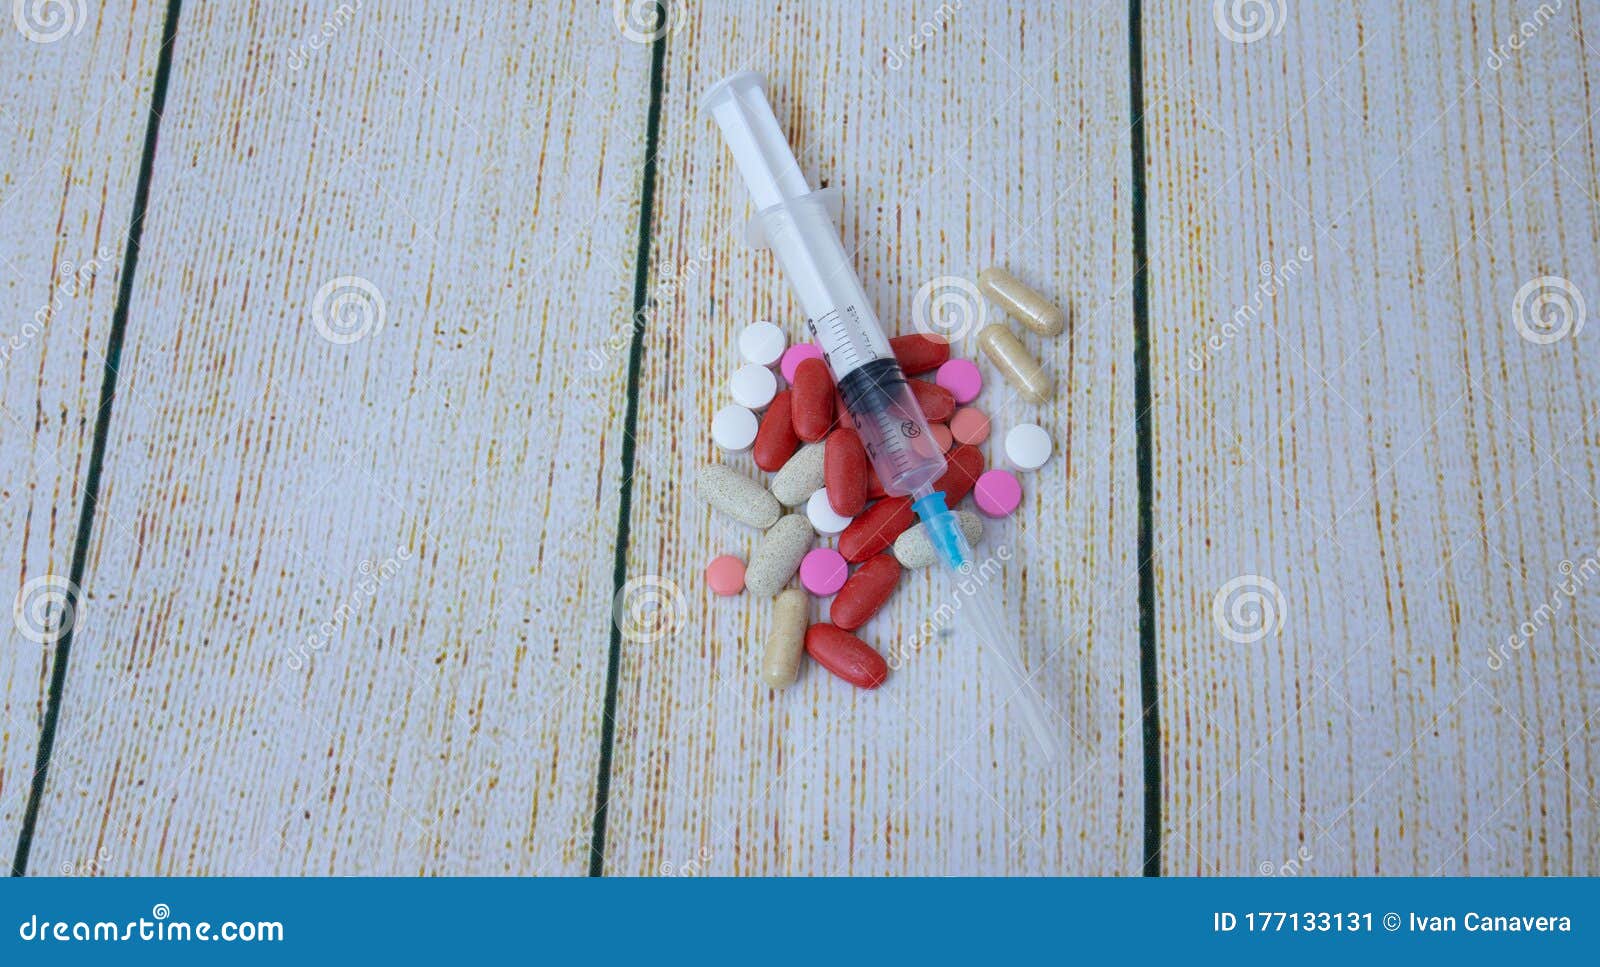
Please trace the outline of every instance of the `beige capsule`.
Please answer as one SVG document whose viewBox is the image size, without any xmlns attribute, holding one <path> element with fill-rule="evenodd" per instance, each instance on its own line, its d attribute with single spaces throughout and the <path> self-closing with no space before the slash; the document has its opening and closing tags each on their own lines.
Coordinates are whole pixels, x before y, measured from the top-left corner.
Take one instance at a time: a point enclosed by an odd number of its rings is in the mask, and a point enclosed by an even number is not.
<svg viewBox="0 0 1600 967">
<path fill-rule="evenodd" d="M 1000 305 L 1035 333 L 1046 336 L 1055 336 L 1063 331 L 1066 321 L 1065 313 L 1047 298 L 1021 281 L 1004 267 L 996 266 L 985 269 L 978 274 L 979 291 Z"/>
<path fill-rule="evenodd" d="M 771 628 L 765 642 L 761 671 L 762 680 L 774 688 L 785 688 L 796 680 L 804 648 L 805 633 L 809 622 L 809 600 L 806 592 L 797 588 L 790 588 L 779 594 L 774 603 Z"/>
<path fill-rule="evenodd" d="M 747 525 L 763 529 L 771 527 L 781 515 L 782 511 L 775 496 L 758 482 L 739 473 L 726 465 L 714 464 L 702 467 L 698 477 L 698 490 L 702 498 L 712 507 Z"/>
<path fill-rule="evenodd" d="M 751 556 L 746 569 L 746 587 L 752 594 L 769 598 L 776 596 L 794 576 L 804 556 L 811 548 L 815 535 L 807 518 L 800 514 L 791 514 L 781 518 L 766 533 Z"/>
<path fill-rule="evenodd" d="M 979 346 L 987 357 L 1026 401 L 1041 404 L 1050 398 L 1054 391 L 1053 382 L 1023 344 L 1007 326 L 998 323 L 986 326 L 977 337 Z"/>
</svg>

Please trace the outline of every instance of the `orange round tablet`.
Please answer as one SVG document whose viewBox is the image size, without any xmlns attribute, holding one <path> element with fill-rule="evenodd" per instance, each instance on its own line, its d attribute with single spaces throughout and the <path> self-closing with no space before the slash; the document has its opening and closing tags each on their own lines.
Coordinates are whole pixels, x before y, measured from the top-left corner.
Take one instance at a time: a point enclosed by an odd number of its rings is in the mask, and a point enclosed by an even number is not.
<svg viewBox="0 0 1600 967">
<path fill-rule="evenodd" d="M 951 433 L 956 441 L 965 444 L 977 445 L 986 440 L 990 432 L 990 423 L 988 417 L 982 412 L 972 407 L 964 407 L 955 412 L 949 424 Z"/>
<path fill-rule="evenodd" d="M 744 589 L 746 568 L 744 562 L 738 558 L 730 555 L 722 555 L 713 559 L 706 568 L 706 580 L 711 589 L 718 595 L 727 596 L 737 595 Z"/>
</svg>

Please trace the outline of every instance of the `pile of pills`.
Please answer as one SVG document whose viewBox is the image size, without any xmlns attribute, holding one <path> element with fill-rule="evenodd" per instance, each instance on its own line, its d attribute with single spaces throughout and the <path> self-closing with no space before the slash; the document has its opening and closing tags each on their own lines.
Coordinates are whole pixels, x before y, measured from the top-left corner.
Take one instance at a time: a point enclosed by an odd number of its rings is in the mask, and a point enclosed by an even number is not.
<svg viewBox="0 0 1600 967">
<path fill-rule="evenodd" d="M 779 689 L 796 680 L 802 651 L 838 677 L 861 688 L 877 688 L 889 673 L 884 657 L 854 634 L 888 601 L 905 571 L 931 567 L 938 557 L 906 496 L 886 496 L 843 407 L 820 348 L 811 343 L 788 344 L 783 328 L 763 320 L 745 327 L 737 337 L 741 363 L 726 384 L 731 403 L 714 413 L 710 430 L 715 444 L 728 453 L 751 451 L 756 467 L 772 476 L 764 484 L 722 463 L 703 467 L 696 482 L 700 495 L 715 511 L 764 532 L 747 562 L 732 554 L 714 556 L 704 572 L 710 590 L 721 597 L 749 593 L 774 600 L 771 629 L 762 658 L 762 678 Z M 1038 471 L 1052 455 L 1052 439 L 1042 425 L 1025 422 L 1006 427 L 999 440 L 1010 468 L 986 468 L 981 446 L 995 433 L 989 415 L 974 405 L 984 386 L 983 374 L 972 360 L 951 357 L 947 341 L 917 333 L 893 338 L 890 343 L 936 440 L 946 452 L 947 470 L 934 489 L 942 490 L 970 544 L 981 539 L 984 518 L 1003 518 L 1020 507 L 1023 490 L 1016 472 Z M 990 324 L 977 334 L 979 348 L 1022 399 L 1038 404 L 1053 394 L 1053 382 L 1005 324 Z M 979 274 L 979 288 L 1035 333 L 1054 337 L 1066 326 L 1063 312 L 1000 267 Z M 810 597 L 831 598 L 827 622 L 810 622 Z M 970 493 L 978 514 L 959 507 Z M 788 587 L 797 576 L 804 590 Z"/>
</svg>

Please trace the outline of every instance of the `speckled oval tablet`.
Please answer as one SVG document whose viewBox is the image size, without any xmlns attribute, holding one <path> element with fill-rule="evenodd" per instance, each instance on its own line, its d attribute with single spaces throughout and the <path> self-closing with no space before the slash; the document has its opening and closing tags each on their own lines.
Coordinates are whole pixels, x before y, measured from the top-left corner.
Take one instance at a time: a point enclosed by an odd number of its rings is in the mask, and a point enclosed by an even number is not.
<svg viewBox="0 0 1600 967">
<path fill-rule="evenodd" d="M 831 548 L 815 548 L 807 553 L 800 564 L 799 572 L 802 585 L 813 594 L 825 596 L 834 594 L 844 585 L 849 575 L 848 563 L 839 552 Z"/>
<path fill-rule="evenodd" d="M 750 558 L 745 577 L 746 586 L 752 594 L 769 598 L 778 594 L 795 574 L 803 558 L 812 545 L 815 535 L 809 523 L 803 515 L 791 514 L 780 519 L 765 535 Z"/>
<path fill-rule="evenodd" d="M 825 485 L 825 443 L 819 442 L 804 445 L 778 470 L 772 479 L 770 487 L 772 493 L 784 507 L 797 507 L 806 503 L 811 495 Z"/>
<path fill-rule="evenodd" d="M 1020 503 L 1022 493 L 1020 484 L 1015 476 L 1006 470 L 996 469 L 984 472 L 978 479 L 973 491 L 974 500 L 980 511 L 990 517 L 997 518 L 1006 516 L 1013 512 Z"/>
<path fill-rule="evenodd" d="M 773 525 L 783 513 L 777 499 L 761 484 L 725 465 L 713 464 L 702 468 L 698 476 L 698 493 L 713 508 L 745 524 L 765 530 Z"/>
<path fill-rule="evenodd" d="M 717 594 L 723 596 L 737 595 L 744 589 L 746 569 L 744 562 L 738 558 L 730 555 L 722 555 L 713 559 L 706 568 L 706 580 L 711 589 Z"/>
<path fill-rule="evenodd" d="M 939 367 L 935 378 L 936 384 L 950 391 L 957 403 L 968 403 L 977 397 L 981 391 L 983 383 L 981 373 L 972 361 L 964 359 L 951 359 Z"/>
</svg>

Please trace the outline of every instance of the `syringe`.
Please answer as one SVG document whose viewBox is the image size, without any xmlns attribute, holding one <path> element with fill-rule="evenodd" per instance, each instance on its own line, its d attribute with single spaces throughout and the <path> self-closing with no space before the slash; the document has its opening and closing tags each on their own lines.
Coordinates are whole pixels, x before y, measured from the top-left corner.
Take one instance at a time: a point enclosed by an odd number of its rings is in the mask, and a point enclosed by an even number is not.
<svg viewBox="0 0 1600 967">
<path fill-rule="evenodd" d="M 1024 719 L 1047 757 L 1058 749 L 1053 728 L 1025 675 L 1016 643 L 992 597 L 962 578 L 973 573 L 977 562 L 943 496 L 933 485 L 945 473 L 946 463 L 844 249 L 833 219 L 836 193 L 810 189 L 768 101 L 761 74 L 741 71 L 717 82 L 703 95 L 702 108 L 719 126 L 748 189 L 756 213 L 749 235 L 774 250 L 807 316 L 810 333 L 823 352 L 849 414 L 887 495 L 909 496 L 945 566 L 957 605 L 968 613 L 972 630 L 989 645 L 1007 698 L 1021 707 Z"/>
</svg>

